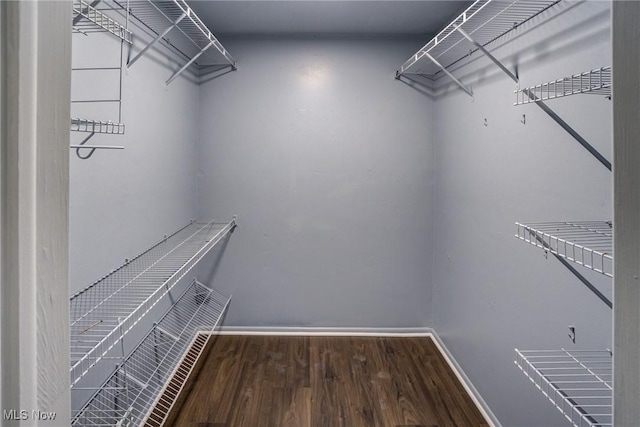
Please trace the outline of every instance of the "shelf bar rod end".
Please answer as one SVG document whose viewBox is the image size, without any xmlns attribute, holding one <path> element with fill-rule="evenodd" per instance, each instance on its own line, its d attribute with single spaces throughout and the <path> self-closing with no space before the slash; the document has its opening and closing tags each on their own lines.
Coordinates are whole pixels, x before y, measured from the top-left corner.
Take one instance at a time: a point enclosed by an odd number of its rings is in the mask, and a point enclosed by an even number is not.
<svg viewBox="0 0 640 427">
<path fill-rule="evenodd" d="M 423 54 L 437 66 L 448 76 L 462 89 L 470 96 L 474 96 L 472 90 L 468 88 L 454 76 L 434 58 L 430 55 L 427 53 Z"/>
</svg>

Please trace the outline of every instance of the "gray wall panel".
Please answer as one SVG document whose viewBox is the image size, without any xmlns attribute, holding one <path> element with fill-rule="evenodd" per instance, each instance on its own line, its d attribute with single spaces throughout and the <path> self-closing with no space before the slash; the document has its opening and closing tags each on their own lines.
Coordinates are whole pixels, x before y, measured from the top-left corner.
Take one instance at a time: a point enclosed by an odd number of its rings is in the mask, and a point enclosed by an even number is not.
<svg viewBox="0 0 640 427">
<path fill-rule="evenodd" d="M 400 327 L 430 325 L 431 311 L 432 252 L 431 231 L 433 178 L 432 133 L 432 99 L 393 78 L 395 69 L 422 41 L 335 38 L 267 39 L 225 39 L 225 45 L 238 58 L 239 70 L 201 85 L 201 145 L 198 158 L 199 216 L 226 218 L 237 213 L 240 227 L 231 239 L 214 279 L 214 286 L 234 296 L 225 325 L 288 326 Z M 211 269 L 204 268 L 202 276 L 211 277 Z"/>
<path fill-rule="evenodd" d="M 461 91 L 449 91 L 435 101 L 436 135 L 436 186 L 435 259 L 436 271 L 433 300 L 434 327 L 504 426 L 568 426 L 563 417 L 514 365 L 514 349 L 603 349 L 611 347 L 611 311 L 551 256 L 546 260 L 543 252 L 516 239 L 514 221 L 611 220 L 612 174 L 535 105 L 513 107 L 515 84 L 486 59 L 480 57 L 455 73 L 474 88 L 473 100 Z M 609 27 L 609 5 L 603 1 L 559 5 L 563 12 L 551 19 L 546 13 L 542 25 L 530 27 L 493 52 L 510 67 L 518 63 L 521 86 L 528 86 L 610 64 Z M 611 160 L 611 102 L 603 97 L 578 95 L 546 103 Z M 576 265 L 579 270 L 611 298 L 611 280 Z M 576 327 L 578 341 L 574 345 L 568 337 L 568 324 Z M 526 125 L 519 122 L 526 113 Z"/>
</svg>

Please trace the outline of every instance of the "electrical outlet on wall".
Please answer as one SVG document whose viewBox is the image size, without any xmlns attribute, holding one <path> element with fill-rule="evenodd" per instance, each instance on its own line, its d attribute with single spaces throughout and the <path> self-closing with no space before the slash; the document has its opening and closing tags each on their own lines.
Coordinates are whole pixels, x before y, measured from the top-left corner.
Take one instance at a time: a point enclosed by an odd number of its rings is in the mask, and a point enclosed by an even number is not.
<svg viewBox="0 0 640 427">
<path fill-rule="evenodd" d="M 568 335 L 574 344 L 576 343 L 576 333 L 575 326 L 570 325 L 568 326 L 569 332 L 569 334 Z"/>
</svg>

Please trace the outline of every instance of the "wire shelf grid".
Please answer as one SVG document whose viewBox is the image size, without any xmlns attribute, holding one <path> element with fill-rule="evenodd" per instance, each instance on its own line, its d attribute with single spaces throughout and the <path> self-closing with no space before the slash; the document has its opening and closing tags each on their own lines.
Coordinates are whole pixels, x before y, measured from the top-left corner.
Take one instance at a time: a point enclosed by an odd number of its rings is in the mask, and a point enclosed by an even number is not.
<svg viewBox="0 0 640 427">
<path fill-rule="evenodd" d="M 612 84 L 612 75 L 610 66 L 606 66 L 579 74 L 534 86 L 515 90 L 516 100 L 515 105 L 522 105 L 539 101 L 543 101 L 578 94 L 595 94 L 605 96 L 611 96 Z"/>
<path fill-rule="evenodd" d="M 523 224 L 516 222 L 517 231 L 516 237 L 521 240 L 543 249 L 556 255 L 609 277 L 613 277 L 613 244 L 612 223 L 607 221 L 583 221 L 579 222 L 548 222 Z"/>
<path fill-rule="evenodd" d="M 107 31 L 122 40 L 128 43 L 132 44 L 132 32 L 116 21 L 95 8 L 88 2 L 84 0 L 73 0 L 73 10 L 75 17 L 81 19 L 74 19 L 74 29 L 84 33 Z"/>
<path fill-rule="evenodd" d="M 558 350 L 532 350 L 524 351 L 516 349 L 516 358 L 515 363 L 525 375 L 554 405 L 575 427 L 594 426 L 602 427 L 613 425 L 612 408 L 612 356 L 610 351 L 568 351 L 564 349 Z"/>
<path fill-rule="evenodd" d="M 406 74 L 418 74 L 425 75 L 435 78 L 439 76 L 441 69 L 438 64 L 446 69 L 475 53 L 479 48 L 470 44 L 467 39 L 459 30 L 463 30 L 477 43 L 484 47 L 499 39 L 543 12 L 557 3 L 561 0 L 477 0 L 403 64 L 396 72 L 397 77 Z"/>
<path fill-rule="evenodd" d="M 209 49 L 213 47 L 234 70 L 236 66 L 236 61 L 221 43 L 187 4 L 184 0 L 164 0 L 160 1 L 142 0 L 134 0 L 129 2 L 129 9 L 132 16 L 155 35 L 156 39 L 148 45 L 135 57 L 128 63 L 129 67 L 157 41 L 161 39 L 187 60 L 186 64 L 168 80 L 167 84 L 193 64 L 198 66 L 217 65 L 218 59 Z M 210 63 L 206 63 L 205 57 L 209 58 Z"/>
<path fill-rule="evenodd" d="M 72 426 L 134 426 L 141 425 L 167 383 L 177 371 L 186 354 L 192 354 L 189 350 L 193 344 L 203 348 L 209 335 L 217 326 L 229 303 L 230 299 L 194 280 L 191 284 L 133 351 L 129 354 L 91 398 L 73 417 Z"/>
<path fill-rule="evenodd" d="M 109 121 L 100 121 L 76 118 L 71 118 L 71 131 L 92 133 L 111 134 L 125 134 L 125 125 L 121 123 L 116 123 Z"/>
<path fill-rule="evenodd" d="M 71 386 L 75 384 L 109 352 L 158 302 L 166 294 L 218 243 L 235 228 L 235 219 L 228 223 L 222 224 L 213 221 L 206 223 L 192 222 L 131 260 L 126 261 L 123 265 L 71 297 L 70 311 L 71 323 Z"/>
</svg>

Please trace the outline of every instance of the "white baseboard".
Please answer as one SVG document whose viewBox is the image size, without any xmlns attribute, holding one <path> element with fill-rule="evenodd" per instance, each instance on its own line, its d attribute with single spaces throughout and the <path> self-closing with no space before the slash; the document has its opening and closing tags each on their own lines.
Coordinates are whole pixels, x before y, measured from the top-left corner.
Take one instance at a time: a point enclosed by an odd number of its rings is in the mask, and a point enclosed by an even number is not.
<svg viewBox="0 0 640 427">
<path fill-rule="evenodd" d="M 425 327 L 395 328 L 373 328 L 315 327 L 259 327 L 243 326 L 239 327 L 229 326 L 223 326 L 211 334 L 216 335 L 259 335 L 302 336 L 392 336 L 407 337 L 426 336 L 431 337 L 446 361 L 491 427 L 501 427 L 501 425 L 489 407 L 435 331 L 431 328 Z"/>
<path fill-rule="evenodd" d="M 320 327 L 250 327 L 252 326 L 245 327 L 223 326 L 214 332 L 214 334 L 227 335 L 277 335 L 300 336 L 430 336 L 434 331 L 430 328 L 423 327 L 407 328 L 368 328 Z"/>
<path fill-rule="evenodd" d="M 463 370 L 449 351 L 435 331 L 434 331 L 431 336 L 443 356 L 461 383 L 491 427 L 503 427 L 497 418 Z"/>
</svg>

